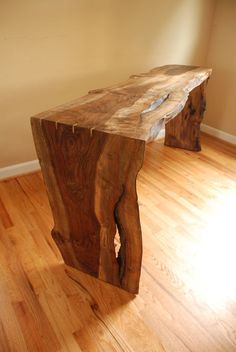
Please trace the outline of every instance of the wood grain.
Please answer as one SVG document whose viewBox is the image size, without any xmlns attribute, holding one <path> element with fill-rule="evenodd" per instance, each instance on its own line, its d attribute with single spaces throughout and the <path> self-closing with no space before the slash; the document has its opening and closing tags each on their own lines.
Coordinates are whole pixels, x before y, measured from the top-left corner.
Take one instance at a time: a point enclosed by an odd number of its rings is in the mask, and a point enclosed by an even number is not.
<svg viewBox="0 0 236 352">
<path fill-rule="evenodd" d="M 66 264 L 133 293 L 138 293 L 142 254 L 142 240 L 136 189 L 136 179 L 143 162 L 145 143 L 155 139 L 164 123 L 168 121 L 165 144 L 195 150 L 199 149 L 199 129 L 203 113 L 205 81 L 209 78 L 212 70 L 197 67 L 172 65 L 154 69 L 146 73 L 130 77 L 126 82 L 107 88 L 96 90 L 72 103 L 65 104 L 59 107 L 35 116 L 31 120 L 36 149 L 46 184 L 55 224 L 52 231 L 52 235 L 61 252 Z M 119 232 L 120 248 L 116 256 L 115 243 L 115 234 Z M 175 125 L 170 122 L 177 114 Z M 184 107 L 184 112 L 179 115 Z"/>
<path fill-rule="evenodd" d="M 190 93 L 186 104 L 182 111 L 173 119 L 170 120 L 165 126 L 165 145 L 173 147 L 177 147 L 189 150 L 197 151 L 201 151 L 200 138 L 200 124 L 202 121 L 205 110 L 206 105 L 205 92 L 206 84 L 206 80 L 200 85 L 193 89 Z"/>
<path fill-rule="evenodd" d="M 89 131 L 78 127 L 73 133 L 70 126 L 56 125 L 50 121 L 44 121 L 34 120 L 32 125 L 38 154 L 45 179 L 48 186 L 48 192 L 55 223 L 52 234 L 67 264 L 103 280 L 123 288 L 134 293 L 138 292 L 142 253 L 142 243 L 136 189 L 136 178 L 143 161 L 144 147 L 144 142 L 139 140 L 107 134 L 94 130 L 92 138 Z M 114 241 L 117 229 L 119 230 L 121 242 L 121 248 L 116 259 Z"/>
<path fill-rule="evenodd" d="M 69 125 L 74 130 L 79 127 L 86 128 L 91 131 L 95 130 L 126 137 L 143 140 L 147 142 L 155 139 L 166 122 L 180 113 L 186 104 L 190 92 L 210 77 L 212 70 L 208 68 L 203 68 L 194 66 L 174 65 L 167 65 L 161 67 L 155 68 L 146 73 L 131 76 L 128 80 L 110 87 L 90 91 L 88 95 L 75 100 L 34 116 L 34 119 L 52 121 L 57 124 Z"/>
</svg>

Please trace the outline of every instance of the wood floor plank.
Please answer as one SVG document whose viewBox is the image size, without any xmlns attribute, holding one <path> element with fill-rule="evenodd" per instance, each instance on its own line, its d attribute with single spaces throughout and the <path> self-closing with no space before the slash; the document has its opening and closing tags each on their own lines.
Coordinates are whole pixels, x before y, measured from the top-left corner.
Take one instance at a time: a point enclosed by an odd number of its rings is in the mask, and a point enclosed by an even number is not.
<svg viewBox="0 0 236 352">
<path fill-rule="evenodd" d="M 12 220 L 11 219 L 0 197 L 0 220 L 5 228 L 9 228 L 13 226 Z"/>
</svg>

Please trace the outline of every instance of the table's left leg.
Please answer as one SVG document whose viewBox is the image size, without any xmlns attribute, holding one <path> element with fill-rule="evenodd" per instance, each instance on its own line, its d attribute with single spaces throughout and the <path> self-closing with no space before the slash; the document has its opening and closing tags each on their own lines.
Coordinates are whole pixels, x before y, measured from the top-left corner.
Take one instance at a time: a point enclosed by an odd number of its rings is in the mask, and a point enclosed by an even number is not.
<svg viewBox="0 0 236 352">
<path fill-rule="evenodd" d="M 54 227 L 52 231 L 52 235 L 58 246 L 64 259 L 65 263 L 96 277 L 133 293 L 138 292 L 142 253 L 142 241 L 136 190 L 136 177 L 142 165 L 144 153 L 145 142 L 140 140 L 118 136 L 84 128 L 73 128 L 69 125 L 57 124 L 51 121 L 32 119 L 32 126 L 36 147 L 48 193 L 54 219 Z M 121 246 L 117 259 L 116 257 L 114 240 L 117 229 L 119 231 Z"/>
</svg>

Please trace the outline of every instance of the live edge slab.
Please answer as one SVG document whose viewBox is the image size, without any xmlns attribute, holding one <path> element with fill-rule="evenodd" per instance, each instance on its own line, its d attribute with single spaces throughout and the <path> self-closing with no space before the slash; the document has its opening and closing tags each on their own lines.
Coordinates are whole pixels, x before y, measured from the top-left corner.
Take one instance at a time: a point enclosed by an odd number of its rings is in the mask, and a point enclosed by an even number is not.
<svg viewBox="0 0 236 352">
<path fill-rule="evenodd" d="M 205 88 L 212 69 L 188 66 L 169 65 L 153 69 L 149 72 L 131 76 L 127 81 L 107 88 L 90 91 L 87 95 L 76 100 L 32 117 L 31 122 L 36 149 L 47 189 L 54 220 L 52 235 L 63 257 L 66 264 L 133 293 L 138 293 L 142 254 L 142 238 L 136 189 L 136 177 L 143 163 L 145 144 L 156 138 L 161 129 L 165 126 L 165 145 L 173 147 L 177 147 L 195 151 L 200 151 L 200 125 L 205 109 Z M 118 231 L 120 239 L 120 248 L 117 254 L 115 250 L 114 239 Z"/>
</svg>

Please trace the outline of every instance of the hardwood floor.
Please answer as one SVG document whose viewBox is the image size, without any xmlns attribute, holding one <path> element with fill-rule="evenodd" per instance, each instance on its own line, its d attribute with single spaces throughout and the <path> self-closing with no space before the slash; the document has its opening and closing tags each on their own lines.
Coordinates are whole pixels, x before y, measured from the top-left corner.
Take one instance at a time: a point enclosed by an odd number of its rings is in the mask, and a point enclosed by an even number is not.
<svg viewBox="0 0 236 352">
<path fill-rule="evenodd" d="M 172 352 L 231 352 L 236 350 L 236 228 L 235 224 L 236 210 L 236 148 L 206 135 L 202 135 L 202 152 L 198 153 L 164 147 L 161 140 L 147 145 L 144 166 L 138 177 L 138 190 L 143 236 L 143 262 L 139 296 L 135 296 L 63 265 L 63 261 L 50 235 L 52 219 L 41 175 L 39 172 L 14 178 L 0 182 L 0 352 L 15 351 L 46 352 L 65 351 L 108 352 L 112 351 L 151 352 L 167 351 Z"/>
</svg>

